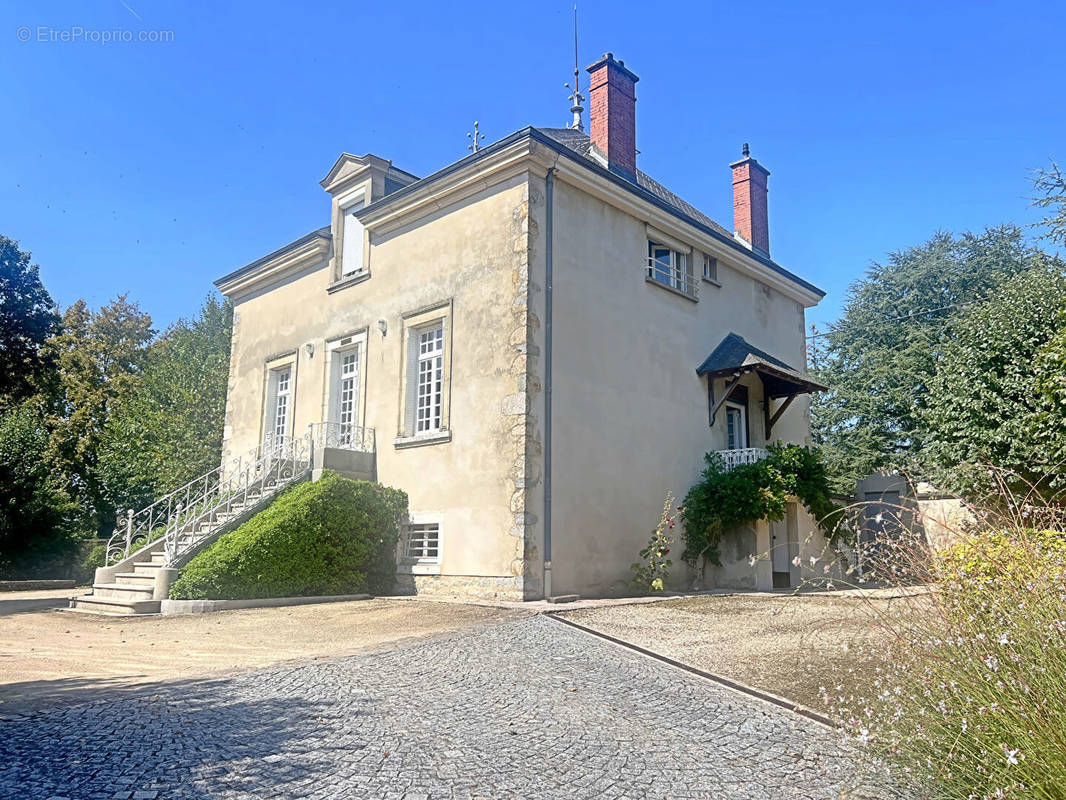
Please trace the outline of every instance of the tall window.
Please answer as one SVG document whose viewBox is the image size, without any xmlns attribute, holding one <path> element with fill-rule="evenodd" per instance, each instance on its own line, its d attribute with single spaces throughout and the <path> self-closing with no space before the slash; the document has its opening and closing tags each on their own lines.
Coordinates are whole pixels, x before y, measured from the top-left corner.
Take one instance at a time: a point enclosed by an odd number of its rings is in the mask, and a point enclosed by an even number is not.
<svg viewBox="0 0 1066 800">
<path fill-rule="evenodd" d="M 273 406 L 269 421 L 268 434 L 276 441 L 282 440 L 288 433 L 291 413 L 292 377 L 292 367 L 286 367 L 272 371 L 273 395 Z"/>
<path fill-rule="evenodd" d="M 345 277 L 362 271 L 364 267 L 363 262 L 364 227 L 355 214 L 364 207 L 364 201 L 360 200 L 344 209 L 343 224 L 343 242 L 341 258 L 341 276 Z"/>
<path fill-rule="evenodd" d="M 338 434 L 342 444 L 349 444 L 353 435 L 353 430 L 357 420 L 359 365 L 359 353 L 358 349 L 339 352 L 337 358 L 337 421 L 339 426 Z"/>
<path fill-rule="evenodd" d="M 415 434 L 431 432 L 440 430 L 442 417 L 444 334 L 443 324 L 439 323 L 418 333 L 418 354 L 416 378 L 416 417 Z"/>
</svg>

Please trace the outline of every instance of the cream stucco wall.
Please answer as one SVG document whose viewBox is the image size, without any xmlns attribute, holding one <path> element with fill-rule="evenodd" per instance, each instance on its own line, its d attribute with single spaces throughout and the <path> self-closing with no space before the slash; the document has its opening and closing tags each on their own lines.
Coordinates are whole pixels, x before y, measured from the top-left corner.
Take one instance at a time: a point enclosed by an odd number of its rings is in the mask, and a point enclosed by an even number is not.
<svg viewBox="0 0 1066 800">
<path fill-rule="evenodd" d="M 334 245 L 272 282 L 253 285 L 241 275 L 233 279 L 236 306 L 226 433 L 227 456 L 246 452 L 263 439 L 268 366 L 291 359 L 295 368 L 294 433 L 327 417 L 327 342 L 349 334 L 365 335 L 360 423 L 377 429 L 377 479 L 408 492 L 414 518 L 442 521 L 442 563 L 403 580 L 417 589 L 509 598 L 541 597 L 544 562 L 544 495 L 546 196 L 545 172 L 559 157 L 534 146 L 522 152 L 505 151 L 474 180 L 455 172 L 452 190 L 427 183 L 380 212 L 368 211 L 364 252 L 370 278 L 350 279 L 337 291 L 336 243 L 342 218 L 334 199 Z M 631 564 L 656 522 L 667 490 L 681 500 L 700 472 L 705 451 L 725 448 L 725 412 L 709 428 L 706 384 L 695 369 L 730 331 L 803 371 L 805 364 L 803 302 L 751 276 L 751 269 L 718 254 L 718 286 L 701 281 L 698 304 L 645 280 L 648 228 L 636 202 L 609 203 L 582 189 L 580 171 L 560 169 L 555 182 L 552 248 L 554 263 L 552 594 L 604 595 L 625 591 Z M 429 308 L 447 316 L 450 441 L 413 447 L 397 442 L 403 422 L 404 321 Z M 774 427 L 772 439 L 805 444 L 810 433 L 806 397 L 796 400 Z M 769 564 L 749 568 L 745 551 L 709 579 L 769 588 Z M 765 445 L 761 381 L 748 375 L 750 447 Z M 820 542 L 807 539 L 814 525 L 801 508 L 793 525 L 797 553 L 810 553 Z M 356 185 L 362 158 L 335 170 L 346 193 Z M 763 524 L 751 532 L 754 544 L 770 539 Z M 691 581 L 677 559 L 676 584 Z M 666 232 L 685 242 L 684 225 Z M 723 547 L 736 555 L 747 542 Z M 726 381 L 717 380 L 714 392 L 721 397 Z"/>
<path fill-rule="evenodd" d="M 714 427 L 709 427 L 705 380 L 696 375 L 696 368 L 730 331 L 799 369 L 805 370 L 804 307 L 800 302 L 760 282 L 719 257 L 718 287 L 701 281 L 698 304 L 644 280 L 648 235 L 647 222 L 562 181 L 556 183 L 554 222 L 553 489 L 552 579 L 554 593 L 613 594 L 626 590 L 630 566 L 657 521 L 666 491 L 673 492 L 679 503 L 700 472 L 705 451 L 725 448 L 724 412 L 719 411 Z M 796 400 L 774 427 L 771 439 L 807 444 L 809 433 L 808 404 L 805 397 Z M 761 382 L 753 375 L 742 380 L 749 389 L 750 447 L 765 444 Z M 724 391 L 724 381 L 716 381 L 716 398 Z M 678 564 L 674 573 L 680 581 L 685 571 Z M 769 539 L 760 528 L 758 539 Z"/>
<path fill-rule="evenodd" d="M 330 294 L 326 289 L 335 277 L 326 258 L 281 282 L 236 298 L 234 342 L 227 413 L 226 455 L 236 455 L 255 447 L 262 437 L 267 363 L 273 357 L 292 352 L 295 363 L 294 433 L 299 434 L 326 416 L 326 341 L 365 330 L 361 424 L 377 429 L 377 479 L 407 492 L 415 515 L 438 515 L 442 525 L 441 578 L 418 578 L 419 583 L 444 589 L 519 598 L 524 594 L 525 530 L 515 530 L 515 460 L 526 440 L 515 436 L 514 396 L 519 390 L 514 361 L 526 338 L 515 334 L 517 295 L 526 296 L 517 276 L 528 256 L 526 216 L 528 180 L 519 174 L 382 235 L 368 233 L 369 278 Z M 402 448 L 395 445 L 402 423 L 402 377 L 404 317 L 427 308 L 439 308 L 450 317 L 445 329 L 450 342 L 448 427 L 451 441 Z M 382 336 L 377 323 L 383 318 L 388 332 Z"/>
</svg>

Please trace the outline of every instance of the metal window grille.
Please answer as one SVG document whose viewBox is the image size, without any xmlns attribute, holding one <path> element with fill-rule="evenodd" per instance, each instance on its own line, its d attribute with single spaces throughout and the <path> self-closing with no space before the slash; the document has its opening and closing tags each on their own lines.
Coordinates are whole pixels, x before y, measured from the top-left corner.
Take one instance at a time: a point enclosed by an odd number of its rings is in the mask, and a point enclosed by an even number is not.
<svg viewBox="0 0 1066 800">
<path fill-rule="evenodd" d="M 439 559 L 440 547 L 440 532 L 438 523 L 419 523 L 407 525 L 406 550 L 406 557 L 412 559 Z"/>
<path fill-rule="evenodd" d="M 441 420 L 443 385 L 443 324 L 419 333 L 416 409 L 417 408 L 415 433 L 424 433 L 441 429 Z"/>
</svg>

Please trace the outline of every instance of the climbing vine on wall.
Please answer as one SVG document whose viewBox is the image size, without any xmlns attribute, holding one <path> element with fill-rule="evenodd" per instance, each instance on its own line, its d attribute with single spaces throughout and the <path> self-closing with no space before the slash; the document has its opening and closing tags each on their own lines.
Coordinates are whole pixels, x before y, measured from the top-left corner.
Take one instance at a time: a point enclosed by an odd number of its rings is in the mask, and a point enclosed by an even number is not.
<svg viewBox="0 0 1066 800">
<path fill-rule="evenodd" d="M 841 509 L 832 502 L 826 469 L 818 450 L 796 445 L 769 445 L 769 457 L 755 463 L 738 465 L 728 471 L 722 458 L 715 452 L 707 453 L 701 479 L 689 491 L 684 501 L 682 515 L 685 549 L 681 558 L 694 567 L 706 560 L 720 565 L 720 540 L 726 531 L 762 520 L 778 521 L 784 518 L 788 497 L 796 497 L 833 539 L 842 515 Z"/>
</svg>

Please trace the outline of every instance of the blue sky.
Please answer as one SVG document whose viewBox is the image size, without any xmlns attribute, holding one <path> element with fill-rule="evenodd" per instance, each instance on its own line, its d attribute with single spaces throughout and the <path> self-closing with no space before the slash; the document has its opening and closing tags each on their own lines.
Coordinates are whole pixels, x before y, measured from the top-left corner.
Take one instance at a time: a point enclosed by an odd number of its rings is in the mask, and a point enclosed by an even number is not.
<svg viewBox="0 0 1066 800">
<path fill-rule="evenodd" d="M 126 291 L 162 325 L 194 312 L 215 278 L 327 222 L 329 199 L 318 183 L 341 152 L 374 152 L 421 176 L 466 155 L 467 134 L 476 118 L 490 142 L 528 124 L 562 126 L 568 119 L 565 83 L 572 72 L 571 2 L 525 3 L 252 3 L 188 4 L 139 0 L 94 2 L 6 3 L 0 13 L 0 91 L 8 123 L 0 127 L 0 231 L 32 252 L 48 288 L 63 307 L 82 296 L 95 306 Z M 938 229 L 961 231 L 1011 221 L 1026 225 L 1039 217 L 1028 205 L 1030 172 L 1054 157 L 1066 162 L 1066 104 L 1062 100 L 1066 4 L 1050 2 L 627 3 L 581 0 L 581 68 L 609 49 L 639 75 L 637 121 L 639 166 L 723 224 L 731 225 L 730 163 L 745 140 L 770 171 L 770 249 L 775 259 L 830 293 L 808 320 L 823 323 L 836 317 L 848 283 L 888 251 L 922 242 Z M 80 30 L 170 31 L 171 42 L 40 41 Z"/>
</svg>

